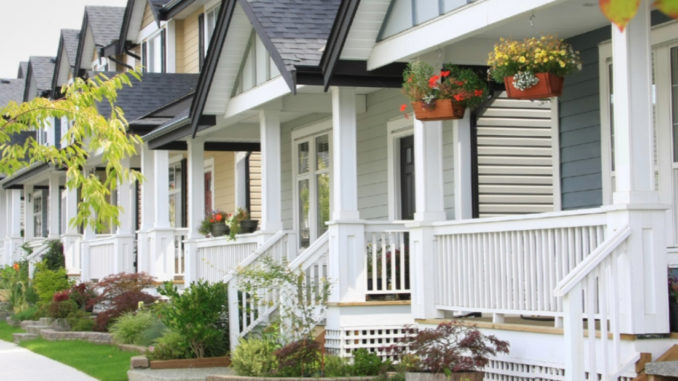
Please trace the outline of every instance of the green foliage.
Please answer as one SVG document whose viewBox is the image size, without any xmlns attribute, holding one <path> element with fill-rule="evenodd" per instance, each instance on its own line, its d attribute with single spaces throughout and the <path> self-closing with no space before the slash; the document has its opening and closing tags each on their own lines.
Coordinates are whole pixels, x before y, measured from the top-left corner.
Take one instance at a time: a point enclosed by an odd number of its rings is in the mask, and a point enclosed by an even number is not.
<svg viewBox="0 0 678 381">
<path fill-rule="evenodd" d="M 74 331 L 92 331 L 95 323 L 90 314 L 80 309 L 74 311 L 67 316 L 66 319 L 71 330 Z"/>
<path fill-rule="evenodd" d="M 254 266 L 239 272 L 240 279 L 239 283 L 240 289 L 252 295 L 258 300 L 260 290 L 278 290 L 282 301 L 279 306 L 280 316 L 280 325 L 282 329 L 282 340 L 284 344 L 299 340 L 312 338 L 313 329 L 322 322 L 325 309 L 331 286 L 327 279 L 323 278 L 316 281 L 312 279 L 307 280 L 305 272 L 301 269 L 293 270 L 288 268 L 287 264 L 278 264 L 269 257 L 265 257 L 259 266 Z"/>
<path fill-rule="evenodd" d="M 39 97 L 21 104 L 11 102 L 0 111 L 4 117 L 0 119 L 0 149 L 4 153 L 0 158 L 0 172 L 10 176 L 19 170 L 35 163 L 47 163 L 58 168 L 66 168 L 66 186 L 70 189 L 79 189 L 81 195 L 76 216 L 69 222 L 72 226 L 88 225 L 99 230 L 111 222 L 115 225 L 119 224 L 118 214 L 121 208 L 110 203 L 110 194 L 125 180 L 143 180 L 140 173 L 123 165 L 123 160 L 136 155 L 136 145 L 141 143 L 141 138 L 127 132 L 127 122 L 121 109 L 115 105 L 118 91 L 124 86 L 131 86 L 130 75 L 140 79 L 140 73 L 132 71 L 109 78 L 102 74 L 86 80 L 77 77 L 72 84 L 61 89 L 64 95 L 61 99 L 53 100 Z M 36 139 L 30 138 L 23 144 L 10 144 L 13 135 L 33 130 L 35 126 L 45 126 L 50 118 L 65 118 L 72 122 L 72 126 L 66 130 L 62 142 L 62 149 L 38 143 Z M 101 162 L 105 164 L 106 177 L 103 181 L 93 173 L 86 173 L 83 169 L 91 152 L 101 152 Z M 98 102 L 110 105 L 112 114 L 105 116 L 100 115 L 96 106 Z"/>
<path fill-rule="evenodd" d="M 344 358 L 334 355 L 325 355 L 324 360 L 324 368 L 323 377 L 346 377 L 351 375 L 351 364 Z"/>
<path fill-rule="evenodd" d="M 61 301 L 54 301 L 50 304 L 49 311 L 49 316 L 56 319 L 61 319 L 66 318 L 73 313 L 78 310 L 77 303 L 69 299 Z"/>
<path fill-rule="evenodd" d="M 374 353 L 368 352 L 365 348 L 361 348 L 353 352 L 353 359 L 352 372 L 354 375 L 365 376 L 378 375 L 386 364 L 382 362 L 381 358 Z"/>
<path fill-rule="evenodd" d="M 120 316 L 111 326 L 109 330 L 116 342 L 128 344 L 143 345 L 151 344 L 148 336 L 147 338 L 147 331 L 151 329 L 158 322 L 158 318 L 150 311 L 144 310 L 140 310 L 135 312 L 128 312 Z"/>
<path fill-rule="evenodd" d="M 162 360 L 177 359 L 192 358 L 191 354 L 186 343 L 187 341 L 185 337 L 179 333 L 168 328 L 161 337 L 157 338 L 153 347 L 153 351 L 148 351 L 146 354 L 150 360 Z"/>
<path fill-rule="evenodd" d="M 32 320 L 36 320 L 42 316 L 41 311 L 39 307 L 35 305 L 31 305 L 12 315 L 12 319 L 16 321 Z"/>
<path fill-rule="evenodd" d="M 8 301 L 13 312 L 18 313 L 28 308 L 30 304 L 35 302 L 35 294 L 30 285 L 28 279 L 28 261 L 15 262 L 12 266 L 5 266 L 0 272 L 0 288 L 8 290 Z"/>
<path fill-rule="evenodd" d="M 487 85 L 476 72 L 467 68 L 461 68 L 452 64 L 444 64 L 443 69 L 438 72 L 428 63 L 420 61 L 412 61 L 404 72 L 402 89 L 403 93 L 409 97 L 412 102 L 421 101 L 430 104 L 439 99 L 449 99 L 466 107 L 473 108 L 481 104 L 487 95 Z"/>
<path fill-rule="evenodd" d="M 291 343 L 279 349 L 274 352 L 278 364 L 276 376 L 283 377 L 309 377 L 317 373 L 320 369 L 322 356 L 320 343 L 314 340 L 305 338 Z"/>
<path fill-rule="evenodd" d="M 57 270 L 50 270 L 44 261 L 37 264 L 33 282 L 33 286 L 38 296 L 38 304 L 46 306 L 50 304 L 55 293 L 58 291 L 69 289 L 71 285 L 68 280 L 64 267 Z"/>
<path fill-rule="evenodd" d="M 170 329 L 180 334 L 187 339 L 188 345 L 193 356 L 198 358 L 224 355 L 229 348 L 228 337 L 228 309 L 227 300 L 228 292 L 227 285 L 221 282 L 213 284 L 204 281 L 200 281 L 192 284 L 180 294 L 172 284 L 168 282 L 158 289 L 159 294 L 169 297 L 169 301 L 160 307 L 160 314 L 162 322 Z"/>
<path fill-rule="evenodd" d="M 46 242 L 48 249 L 43 256 L 43 261 L 45 261 L 46 267 L 51 270 L 57 270 L 65 267 L 65 258 L 63 252 L 63 243 L 59 240 L 50 240 Z"/>
<path fill-rule="evenodd" d="M 238 375 L 258 377 L 272 375 L 277 367 L 277 360 L 274 353 L 280 347 L 278 342 L 267 337 L 253 337 L 246 339 L 241 339 L 238 344 L 235 351 L 231 355 L 232 366 Z"/>
</svg>

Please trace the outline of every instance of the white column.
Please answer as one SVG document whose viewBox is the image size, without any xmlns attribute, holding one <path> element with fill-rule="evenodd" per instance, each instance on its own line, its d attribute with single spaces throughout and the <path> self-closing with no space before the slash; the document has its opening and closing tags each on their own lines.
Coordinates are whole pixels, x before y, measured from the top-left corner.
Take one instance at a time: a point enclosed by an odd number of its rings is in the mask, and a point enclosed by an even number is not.
<svg viewBox="0 0 678 381">
<path fill-rule="evenodd" d="M 435 289 L 431 285 L 431 274 L 436 274 L 437 266 L 435 259 L 436 249 L 436 242 L 431 223 L 446 219 L 443 194 L 442 137 L 442 121 L 424 122 L 415 119 L 414 126 L 415 184 L 415 201 L 416 209 L 414 217 L 415 223 L 410 229 L 411 275 L 412 273 L 411 290 L 412 302 L 411 307 L 414 318 L 432 318 L 439 317 L 439 313 L 435 308 Z"/>
<path fill-rule="evenodd" d="M 141 170 L 144 177 L 141 187 L 141 202 L 142 206 L 141 227 L 142 232 L 150 230 L 153 224 L 155 214 L 154 209 L 154 192 L 155 184 L 154 161 L 154 155 L 153 150 L 149 149 L 145 143 L 141 150 Z"/>
<path fill-rule="evenodd" d="M 165 150 L 156 150 L 153 152 L 154 162 L 153 166 L 154 170 L 154 192 L 153 196 L 154 202 L 154 228 L 162 228 L 166 229 L 170 227 L 169 220 L 169 152 Z"/>
<path fill-rule="evenodd" d="M 247 205 L 246 194 L 247 196 L 247 175 L 246 177 L 247 169 L 247 159 L 248 157 L 247 152 L 236 152 L 235 155 L 235 206 L 236 210 L 240 208 L 246 209 Z"/>
<path fill-rule="evenodd" d="M 262 158 L 261 168 L 262 174 L 261 186 L 262 200 L 262 212 L 261 231 L 272 234 L 283 229 L 282 228 L 281 195 L 281 141 L 279 112 L 272 110 L 260 111 L 260 134 Z"/>
<path fill-rule="evenodd" d="M 471 112 L 467 110 L 463 119 L 457 120 L 453 131 L 454 137 L 454 189 L 455 211 L 455 219 L 459 220 L 472 218 L 472 176 L 471 143 L 471 127 L 470 116 Z"/>
<path fill-rule="evenodd" d="M 6 195 L 5 196 L 7 210 L 5 224 L 7 227 L 7 239 L 5 243 L 5 250 L 10 254 L 10 262 L 13 262 L 19 259 L 18 251 L 22 241 L 21 234 L 21 190 L 12 189 L 5 191 Z"/>
<path fill-rule="evenodd" d="M 637 14 L 630 22 L 624 31 L 620 32 L 616 26 L 612 26 L 614 113 L 613 118 L 614 122 L 615 176 L 616 186 L 613 198 L 614 204 L 645 203 L 656 203 L 659 199 L 654 184 L 654 136 L 653 136 L 651 88 L 652 80 L 651 70 L 650 15 L 650 1 L 642 0 Z"/>
<path fill-rule="evenodd" d="M 83 228 L 83 233 L 81 241 L 81 247 L 80 251 L 81 257 L 81 281 L 88 281 L 91 279 L 90 275 L 90 264 L 91 258 L 90 254 L 89 247 L 90 242 L 96 238 L 96 233 L 94 229 L 90 224 L 86 224 Z M 93 172 L 95 170 L 93 168 L 89 168 L 85 167 L 83 171 L 84 171 L 86 176 Z"/>
<path fill-rule="evenodd" d="M 163 281 L 173 279 L 174 271 L 174 230 L 170 227 L 169 210 L 169 151 L 165 150 L 153 150 L 154 186 L 153 201 L 154 219 L 153 226 L 149 235 L 150 249 L 148 254 L 149 260 L 149 274 Z"/>
<path fill-rule="evenodd" d="M 119 215 L 119 224 L 116 231 L 115 246 L 116 257 L 114 263 L 113 273 L 128 272 L 133 272 L 134 250 L 135 205 L 135 183 L 130 179 L 125 179 L 118 185 L 117 194 L 117 198 L 118 204 L 121 208 Z M 122 164 L 129 169 L 131 167 L 129 159 L 125 159 Z"/>
<path fill-rule="evenodd" d="M 355 90 L 351 88 L 335 87 L 332 90 L 333 160 L 333 168 L 332 193 L 333 203 L 332 220 L 336 221 L 349 220 L 359 220 L 357 185 L 357 135 L 356 102 Z"/>
<path fill-rule="evenodd" d="M 49 177 L 48 206 L 48 237 L 51 239 L 58 239 L 60 235 L 59 229 L 60 223 L 60 175 L 57 173 L 51 173 Z"/>
<path fill-rule="evenodd" d="M 64 248 L 65 259 L 67 272 L 69 274 L 80 274 L 81 268 L 80 245 L 81 238 L 77 226 L 73 226 L 71 222 L 77 215 L 78 198 L 76 189 L 67 189 L 65 210 L 61 211 L 65 213 L 66 221 L 66 231 L 63 235 L 62 241 Z"/>
<path fill-rule="evenodd" d="M 205 189 L 204 166 L 204 139 L 199 137 L 188 141 L 188 229 L 188 244 L 186 245 L 185 270 L 184 280 L 186 285 L 196 280 L 197 272 L 197 247 L 193 240 L 201 237 L 198 231 L 201 222 L 205 215 Z"/>
<path fill-rule="evenodd" d="M 24 241 L 28 241 L 34 237 L 33 211 L 33 185 L 24 185 L 24 191 L 23 189 L 24 197 Z"/>
</svg>

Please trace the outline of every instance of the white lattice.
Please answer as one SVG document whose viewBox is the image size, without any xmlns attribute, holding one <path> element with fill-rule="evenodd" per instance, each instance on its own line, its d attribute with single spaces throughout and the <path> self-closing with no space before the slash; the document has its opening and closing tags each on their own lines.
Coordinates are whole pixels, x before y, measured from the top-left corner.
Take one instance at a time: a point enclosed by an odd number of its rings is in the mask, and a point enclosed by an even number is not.
<svg viewBox="0 0 678 381">
<path fill-rule="evenodd" d="M 325 336 L 325 346 L 328 352 L 343 357 L 350 357 L 353 351 L 360 348 L 364 348 L 373 353 L 375 353 L 384 359 L 392 357 L 386 353 L 385 348 L 395 345 L 404 335 L 404 330 L 403 326 L 395 326 L 391 327 L 383 326 L 377 327 L 361 327 L 349 329 L 335 330 L 327 330 Z"/>
</svg>

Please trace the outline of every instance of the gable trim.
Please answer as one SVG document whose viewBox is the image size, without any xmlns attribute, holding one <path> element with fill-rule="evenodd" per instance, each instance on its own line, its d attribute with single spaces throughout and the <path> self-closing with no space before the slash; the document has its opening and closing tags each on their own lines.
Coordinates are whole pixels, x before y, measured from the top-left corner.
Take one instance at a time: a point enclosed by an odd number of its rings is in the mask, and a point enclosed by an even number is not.
<svg viewBox="0 0 678 381">
<path fill-rule="evenodd" d="M 320 65 L 323 75 L 323 84 L 325 92 L 329 88 L 331 79 L 334 73 L 336 65 L 339 60 L 357 10 L 361 0 L 346 0 L 341 3 L 322 56 L 320 61 Z"/>
</svg>

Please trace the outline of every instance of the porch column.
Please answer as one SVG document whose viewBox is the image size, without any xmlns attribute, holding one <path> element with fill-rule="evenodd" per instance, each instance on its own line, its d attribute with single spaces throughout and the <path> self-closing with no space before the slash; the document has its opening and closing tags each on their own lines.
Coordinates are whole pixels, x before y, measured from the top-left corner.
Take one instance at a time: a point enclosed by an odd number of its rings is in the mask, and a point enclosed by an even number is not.
<svg viewBox="0 0 678 381">
<path fill-rule="evenodd" d="M 18 251 L 21 245 L 22 240 L 21 233 L 21 190 L 10 189 L 12 190 L 6 190 L 6 199 L 7 207 L 6 222 L 8 238 L 6 244 L 5 249 L 10 255 L 10 260 L 12 263 L 20 258 Z"/>
<path fill-rule="evenodd" d="M 247 209 L 247 180 L 248 152 L 235 152 L 235 206 L 236 210 L 239 208 Z M 247 210 L 250 214 L 251 211 Z"/>
<path fill-rule="evenodd" d="M 261 208 L 262 212 L 261 223 L 261 232 L 272 234 L 282 230 L 281 185 L 281 143 L 279 110 L 262 110 L 259 115 L 260 117 L 260 136 L 262 157 L 261 168 L 262 173 L 261 186 Z"/>
<path fill-rule="evenodd" d="M 0 257 L 0 265 L 7 265 L 11 264 L 11 259 L 10 253 L 7 248 L 6 242 L 9 238 L 8 231 L 9 227 L 6 221 L 0 220 L 0 253 L 3 253 Z M 7 201 L 6 195 L 7 191 L 6 191 L 0 187 L 0 218 L 5 218 L 1 216 L 7 216 L 8 212 Z"/>
<path fill-rule="evenodd" d="M 413 225 L 410 229 L 411 280 L 412 313 L 414 318 L 434 318 L 440 316 L 435 307 L 435 287 L 431 286 L 434 279 L 431 274 L 436 274 L 437 267 L 435 259 L 436 245 L 432 222 L 446 220 L 444 207 L 443 186 L 442 140 L 442 121 L 423 122 L 415 119 L 414 124 L 415 186 L 415 202 L 416 208 Z"/>
<path fill-rule="evenodd" d="M 187 285 L 197 280 L 197 246 L 194 240 L 202 238 L 198 231 L 201 222 L 205 215 L 205 188 L 204 165 L 204 138 L 197 137 L 188 141 L 188 238 L 189 242 L 186 246 L 186 252 L 184 282 Z"/>
<path fill-rule="evenodd" d="M 24 197 L 24 241 L 30 241 L 34 236 L 33 206 L 34 202 L 33 197 L 33 185 L 24 185 L 24 191 L 23 189 Z"/>
<path fill-rule="evenodd" d="M 96 239 L 96 233 L 94 229 L 91 225 L 87 224 L 83 227 L 83 234 L 81 242 L 81 248 L 80 252 L 81 256 L 81 281 L 89 281 L 91 278 L 91 270 L 90 272 L 91 264 L 90 265 L 91 259 L 90 253 L 89 246 L 92 240 Z M 95 170 L 92 168 L 84 168 L 85 176 L 91 173 Z"/>
<path fill-rule="evenodd" d="M 170 227 L 169 210 L 169 151 L 165 150 L 153 150 L 154 184 L 153 200 L 154 220 L 152 229 L 150 235 L 151 248 L 150 253 L 150 274 L 161 280 L 169 280 L 173 279 L 174 273 L 174 230 Z"/>
<path fill-rule="evenodd" d="M 62 242 L 64 249 L 66 268 L 68 274 L 80 274 L 81 270 L 80 243 L 81 238 L 78 231 L 78 227 L 71 224 L 72 219 L 76 217 L 77 213 L 78 198 L 77 195 L 77 189 L 67 189 L 65 210 L 61 212 L 65 213 L 66 221 L 66 230 L 62 237 Z"/>
<path fill-rule="evenodd" d="M 119 224 L 116 231 L 115 248 L 116 257 L 114 261 L 113 273 L 128 272 L 133 272 L 134 268 L 133 264 L 134 258 L 134 244 L 135 208 L 135 183 L 130 179 L 125 179 L 118 185 L 117 194 L 117 200 L 118 204 L 121 208 L 118 218 Z M 131 167 L 129 159 L 125 159 L 122 163 L 127 168 Z"/>
<path fill-rule="evenodd" d="M 632 232 L 625 245 L 619 248 L 619 269 L 616 281 L 623 297 L 620 301 L 620 327 L 623 333 L 641 334 L 669 332 L 666 275 L 665 230 L 664 217 L 667 206 L 658 205 L 660 196 L 655 188 L 653 114 L 651 87 L 652 82 L 650 0 L 641 0 L 637 15 L 630 22 L 623 32 L 612 25 L 614 105 L 614 147 L 616 191 L 613 195 L 613 201 L 619 208 L 609 213 L 608 231 L 611 233 L 628 225 Z M 668 79 L 659 77 L 659 81 Z"/>
<path fill-rule="evenodd" d="M 152 253 L 150 239 L 150 232 L 153 226 L 155 212 L 154 211 L 154 198 L 155 194 L 154 190 L 155 184 L 154 161 L 154 153 L 145 143 L 141 148 L 141 170 L 144 180 L 141 185 L 141 222 L 140 229 L 138 233 L 138 244 L 137 267 L 139 272 L 151 273 L 151 257 Z"/>
<path fill-rule="evenodd" d="M 331 192 L 332 202 L 331 222 L 329 226 L 329 254 L 328 277 L 336 281 L 335 289 L 330 296 L 330 302 L 364 302 L 366 289 L 365 257 L 366 253 L 364 225 L 361 221 L 358 209 L 357 178 L 357 121 L 356 96 L 354 88 L 332 87 L 332 158 L 333 175 Z"/>
<path fill-rule="evenodd" d="M 51 173 L 49 176 L 48 211 L 48 239 L 58 239 L 60 235 L 60 175 L 57 173 Z"/>
<path fill-rule="evenodd" d="M 471 122 L 470 118 L 471 112 L 467 110 L 463 119 L 457 120 L 453 130 L 454 152 L 454 190 L 455 212 L 455 219 L 459 220 L 472 218 L 473 203 L 472 194 L 471 128 Z"/>
</svg>

